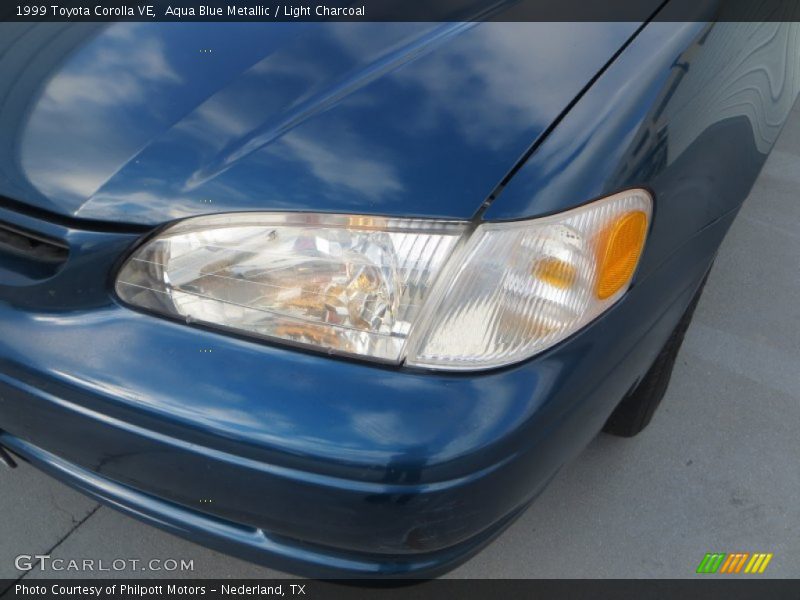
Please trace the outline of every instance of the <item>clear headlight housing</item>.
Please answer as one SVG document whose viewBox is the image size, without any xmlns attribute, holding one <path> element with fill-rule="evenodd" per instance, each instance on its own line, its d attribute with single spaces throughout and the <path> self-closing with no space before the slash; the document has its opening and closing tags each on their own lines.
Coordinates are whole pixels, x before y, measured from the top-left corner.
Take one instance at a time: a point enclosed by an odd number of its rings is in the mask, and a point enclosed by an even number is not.
<svg viewBox="0 0 800 600">
<path fill-rule="evenodd" d="M 470 233 L 465 222 L 301 213 L 238 213 L 190 218 L 169 227 L 134 251 L 117 274 L 116 291 L 122 301 L 154 312 L 254 336 L 336 353 L 435 369 L 472 370 L 492 368 L 521 361 L 557 343 L 589 323 L 617 301 L 628 288 L 639 260 L 650 221 L 653 201 L 644 190 L 631 190 L 549 217 L 513 222 L 481 224 Z"/>
<path fill-rule="evenodd" d="M 399 363 L 407 337 L 434 280 L 465 229 L 462 223 L 375 217 L 296 213 L 239 213 L 186 219 L 171 227 L 137 250 L 121 269 L 115 289 L 124 302 L 162 313 L 267 338 L 271 338 L 346 354 Z"/>
</svg>

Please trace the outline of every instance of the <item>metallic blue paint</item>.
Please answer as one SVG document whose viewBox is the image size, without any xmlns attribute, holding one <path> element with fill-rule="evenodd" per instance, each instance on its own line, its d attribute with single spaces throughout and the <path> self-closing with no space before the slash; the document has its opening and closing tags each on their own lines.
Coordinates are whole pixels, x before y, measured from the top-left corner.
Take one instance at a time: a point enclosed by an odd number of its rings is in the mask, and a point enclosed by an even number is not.
<svg viewBox="0 0 800 600">
<path fill-rule="evenodd" d="M 581 99 L 516 174 L 482 218 L 489 220 L 520 219 L 562 210 L 621 189 L 643 186 L 654 191 L 658 213 L 640 271 L 648 273 L 689 237 L 728 212 L 737 210 L 745 199 L 797 98 L 800 80 L 795 73 L 798 66 L 796 32 L 791 23 L 650 23 L 648 27 Z"/>
<path fill-rule="evenodd" d="M 74 114 L 81 127 L 65 124 L 49 148 L 44 134 L 31 156 L 22 142 L 40 106 L 81 92 L 58 78 L 103 72 L 98 46 L 114 55 L 111 33 L 124 40 L 125 28 L 118 24 L 71 52 L 37 96 L 21 79 L 15 86 L 24 87 L 36 106 L 17 130 L 3 121 L 2 160 L 2 190 L 13 202 L 0 207 L 0 221 L 68 244 L 70 256 L 54 275 L 24 275 L 0 252 L 0 442 L 60 479 L 146 522 L 238 556 L 315 576 L 433 576 L 467 558 L 506 526 L 599 430 L 615 406 L 652 363 L 693 296 L 797 95 L 790 24 L 648 24 L 543 138 L 542 133 L 617 46 L 626 30 L 586 24 L 609 43 L 566 68 L 533 63 L 529 72 L 475 52 L 489 26 L 452 29 L 434 44 L 418 28 L 380 26 L 381 37 L 356 27 L 349 41 L 366 44 L 355 53 L 370 60 L 304 54 L 298 41 L 315 39 L 315 53 L 330 49 L 335 32 L 322 26 L 275 29 L 275 37 L 248 36 L 247 28 L 208 28 L 214 45 L 236 44 L 236 56 L 215 57 L 207 80 L 197 81 L 197 56 L 177 60 L 175 43 L 162 26 L 142 29 L 144 46 L 155 40 L 154 71 L 171 67 L 167 79 L 147 83 L 151 99 L 145 112 L 128 111 L 123 92 L 94 113 Z M 512 219 L 558 211 L 628 185 L 645 185 L 656 192 L 654 225 L 634 287 L 612 310 L 570 339 L 522 364 L 479 374 L 448 374 L 362 363 L 242 339 L 130 311 L 113 301 L 109 282 L 121 257 L 140 236 L 119 222 L 155 222 L 196 211 L 260 208 L 299 208 L 469 217 L 536 138 L 539 145 L 485 210 L 482 219 Z M 314 149 L 347 135 L 364 160 L 386 160 L 400 187 L 383 195 L 375 188 L 352 194 L 370 169 L 338 170 L 338 184 L 323 178 L 327 154 Z M 521 90 L 507 121 L 482 121 L 484 115 L 502 115 L 512 101 L 486 89 L 486 80 L 455 80 L 435 67 L 439 59 L 472 72 L 483 59 L 508 92 Z M 341 96 L 335 91 L 364 75 L 381 55 L 409 60 Z M 228 118 L 229 136 L 192 147 L 188 140 L 212 127 L 208 114 Z M 219 204 L 197 210 L 194 196 L 180 197 L 188 189 L 214 191 Z M 110 154 L 94 179 L 90 138 Z M 781 93 L 748 95 L 747 90 L 768 90 L 779 67 L 785 66 Z M 746 115 L 733 109 L 713 98 L 749 99 Z M 197 26 L 173 30 L 183 42 L 199 43 Z M 521 36 L 507 35 L 508 57 L 525 49 Z M 281 118 L 259 119 L 258 105 L 274 107 Z M 293 122 L 289 113 L 303 118 L 273 139 L 277 122 Z M 428 88 L 401 79 L 427 73 Z M 428 53 L 409 57 L 408 43 L 426 46 Z M 294 135 L 304 143 L 270 154 Z M 268 59 L 297 54 L 301 66 Z M 267 71 L 283 83 L 260 88 Z M 29 169 L 34 155 L 53 168 Z M 467 134 L 469 117 L 480 130 L 474 139 Z M 270 171 L 268 156 L 287 163 Z M 297 78 L 320 82 L 306 89 Z"/>
<path fill-rule="evenodd" d="M 20 97 L 3 110 L 3 136 L 12 143 L 0 147 L 0 194 L 67 216 L 153 224 L 179 217 L 226 210 L 287 209 L 469 218 L 512 164 L 636 29 L 637 24 L 486 23 L 470 24 L 372 23 L 119 23 L 100 29 L 88 25 L 83 36 L 59 23 L 35 25 L 8 49 L 12 61 L 0 73 L 0 90 Z M 6 39 L 12 39 L 13 25 L 2 24 Z"/>
</svg>

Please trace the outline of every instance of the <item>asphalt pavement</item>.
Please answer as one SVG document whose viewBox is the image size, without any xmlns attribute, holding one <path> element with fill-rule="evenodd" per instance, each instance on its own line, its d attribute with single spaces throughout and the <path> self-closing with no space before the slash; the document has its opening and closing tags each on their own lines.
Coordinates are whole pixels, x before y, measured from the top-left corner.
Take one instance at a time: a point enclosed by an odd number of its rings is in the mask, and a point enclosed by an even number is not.
<svg viewBox="0 0 800 600">
<path fill-rule="evenodd" d="M 626 440 L 600 434 L 576 460 L 566 467 L 527 512 L 486 549 L 448 576 L 463 578 L 690 578 L 706 552 L 769 552 L 775 554 L 764 577 L 800 577 L 800 275 L 800 112 L 797 107 L 722 247 L 682 349 L 667 396 L 648 429 L 636 438 Z M 230 578 L 274 578 L 285 574 L 225 556 L 142 524 L 94 502 L 24 464 L 13 472 L 0 468 L 0 578 L 85 577 L 162 577 L 168 573 L 130 569 L 113 572 L 17 570 L 15 556 L 43 554 L 68 560 L 167 559 L 193 561 L 194 570 L 170 572 L 171 577 Z"/>
</svg>

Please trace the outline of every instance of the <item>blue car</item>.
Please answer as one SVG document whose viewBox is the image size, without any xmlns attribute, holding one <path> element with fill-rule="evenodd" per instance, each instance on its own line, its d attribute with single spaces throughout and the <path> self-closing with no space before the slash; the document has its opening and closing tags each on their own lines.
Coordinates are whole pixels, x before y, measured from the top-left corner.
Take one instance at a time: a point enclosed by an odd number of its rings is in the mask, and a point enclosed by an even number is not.
<svg viewBox="0 0 800 600">
<path fill-rule="evenodd" d="M 0 459 L 10 465 L 20 458 L 107 505 L 169 532 L 249 560 L 316 577 L 431 577 L 453 568 L 495 538 L 600 431 L 631 437 L 646 427 L 664 394 L 681 341 L 718 248 L 791 111 L 800 89 L 800 25 L 789 22 L 514 23 L 498 21 L 469 23 L 0 23 Z"/>
</svg>

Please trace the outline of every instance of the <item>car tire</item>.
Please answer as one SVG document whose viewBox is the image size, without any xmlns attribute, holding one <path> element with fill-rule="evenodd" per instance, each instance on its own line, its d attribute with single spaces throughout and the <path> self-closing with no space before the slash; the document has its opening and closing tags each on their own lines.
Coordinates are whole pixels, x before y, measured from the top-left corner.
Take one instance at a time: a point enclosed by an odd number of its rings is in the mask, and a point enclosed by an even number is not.
<svg viewBox="0 0 800 600">
<path fill-rule="evenodd" d="M 633 437 L 645 429 L 666 393 L 678 353 L 705 285 L 708 275 L 706 275 L 685 312 L 651 367 L 635 387 L 620 402 L 603 427 L 603 432 L 622 437 Z"/>
</svg>

